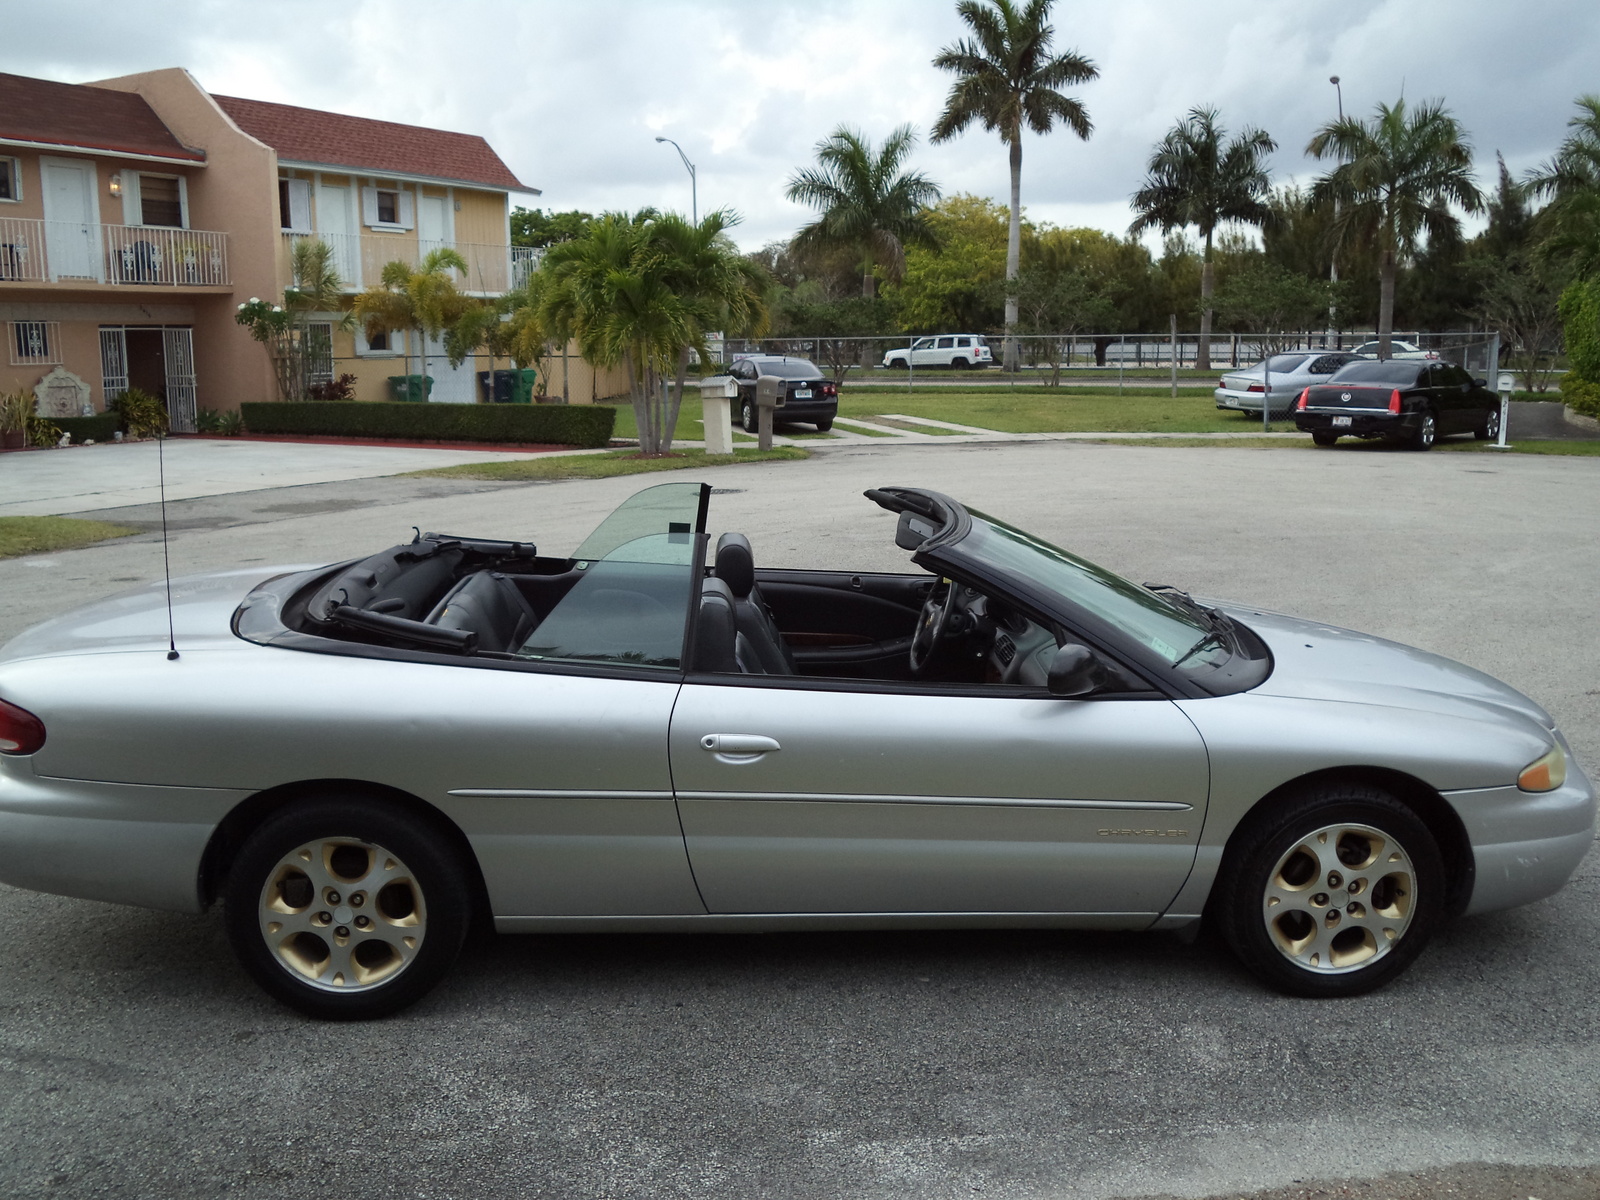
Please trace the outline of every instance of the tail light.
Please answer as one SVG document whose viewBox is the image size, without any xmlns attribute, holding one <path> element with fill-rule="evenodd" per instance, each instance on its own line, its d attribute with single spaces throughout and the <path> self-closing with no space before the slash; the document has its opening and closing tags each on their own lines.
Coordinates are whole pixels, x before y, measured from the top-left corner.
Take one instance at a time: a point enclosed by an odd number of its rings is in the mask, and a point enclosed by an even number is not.
<svg viewBox="0 0 1600 1200">
<path fill-rule="evenodd" d="M 1217 385 L 1219 389 L 1227 389 L 1227 383 L 1226 379 L 1219 379 Z"/>
<path fill-rule="evenodd" d="M 1264 393 L 1266 388 L 1262 385 L 1251 384 L 1246 390 L 1250 393 Z"/>
<path fill-rule="evenodd" d="M 0 699 L 0 754 L 17 755 L 31 755 L 41 748 L 45 741 L 45 727 L 40 719 L 28 711 Z"/>
<path fill-rule="evenodd" d="M 1397 388 L 1391 392 L 1388 406 L 1388 410 L 1391 414 L 1398 415 L 1401 413 L 1401 404 L 1402 400 L 1401 393 Z"/>
<path fill-rule="evenodd" d="M 1307 408 L 1309 397 L 1309 387 L 1303 389 L 1298 398 L 1295 406 L 1297 411 L 1303 411 Z"/>
<path fill-rule="evenodd" d="M 832 396 L 837 394 L 837 385 L 833 383 L 824 383 L 821 388 L 822 394 Z"/>
</svg>

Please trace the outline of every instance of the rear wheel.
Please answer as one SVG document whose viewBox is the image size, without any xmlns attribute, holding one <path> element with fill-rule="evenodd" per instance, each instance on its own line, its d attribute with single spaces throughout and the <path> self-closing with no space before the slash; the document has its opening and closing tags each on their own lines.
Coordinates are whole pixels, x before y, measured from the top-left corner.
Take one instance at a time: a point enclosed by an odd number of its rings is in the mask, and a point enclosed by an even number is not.
<svg viewBox="0 0 1600 1200">
<path fill-rule="evenodd" d="M 966 358 L 958 357 L 951 361 L 951 368 L 955 370 L 964 370 L 970 367 L 970 363 Z"/>
<path fill-rule="evenodd" d="M 1335 445 L 1338 440 L 1338 435 L 1328 431 L 1319 431 L 1312 431 L 1312 439 L 1315 445 L 1325 447 L 1330 447 Z"/>
<path fill-rule="evenodd" d="M 818 432 L 826 432 L 830 431 L 833 425 L 833 419 L 827 419 L 819 420 L 814 424 Z"/>
<path fill-rule="evenodd" d="M 369 799 L 330 796 L 298 804 L 271 818 L 248 838 L 231 866 L 224 894 L 227 934 L 242 965 L 270 995 L 305 1014 L 322 1019 L 364 1019 L 388 1015 L 415 1002 L 435 986 L 454 962 L 470 925 L 471 901 L 463 867 L 431 824 Z"/>
<path fill-rule="evenodd" d="M 1437 434 L 1437 422 L 1434 414 L 1430 411 L 1425 410 L 1421 415 L 1421 421 L 1413 432 L 1409 443 L 1412 449 L 1419 451 L 1426 451 L 1431 449 L 1435 442 Z"/>
<path fill-rule="evenodd" d="M 1381 986 L 1406 969 L 1421 952 L 1442 916 L 1446 877 L 1436 840 L 1415 813 L 1386 792 L 1362 784 L 1324 784 L 1266 810 L 1241 826 L 1230 843 L 1212 904 L 1221 932 L 1237 956 L 1262 981 L 1283 992 L 1310 997 L 1349 997 Z"/>
</svg>

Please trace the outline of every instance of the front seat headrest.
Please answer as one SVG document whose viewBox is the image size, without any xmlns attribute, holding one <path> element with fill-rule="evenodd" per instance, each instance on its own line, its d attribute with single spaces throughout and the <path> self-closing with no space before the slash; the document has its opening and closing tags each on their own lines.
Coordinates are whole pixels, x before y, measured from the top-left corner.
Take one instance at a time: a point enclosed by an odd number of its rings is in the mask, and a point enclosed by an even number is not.
<svg viewBox="0 0 1600 1200">
<path fill-rule="evenodd" d="M 741 599 L 748 596 L 755 584 L 753 552 L 748 539 L 742 533 L 728 532 L 721 535 L 716 548 L 714 571 L 715 576 L 727 583 L 734 596 Z"/>
</svg>

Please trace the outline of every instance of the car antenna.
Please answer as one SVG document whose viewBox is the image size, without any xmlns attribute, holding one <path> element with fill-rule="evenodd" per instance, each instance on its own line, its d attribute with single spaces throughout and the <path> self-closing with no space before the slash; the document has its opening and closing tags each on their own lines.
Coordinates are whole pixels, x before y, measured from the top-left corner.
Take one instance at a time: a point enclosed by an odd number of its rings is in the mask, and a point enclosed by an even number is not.
<svg viewBox="0 0 1600 1200">
<path fill-rule="evenodd" d="M 162 526 L 162 538 L 166 603 L 169 627 L 169 649 L 166 656 L 169 661 L 177 660 L 180 656 L 176 648 L 171 592 L 170 561 L 168 545 L 168 530 L 164 474 L 164 447 L 165 435 L 158 431 L 156 438 L 158 445 L 158 463 Z"/>
</svg>

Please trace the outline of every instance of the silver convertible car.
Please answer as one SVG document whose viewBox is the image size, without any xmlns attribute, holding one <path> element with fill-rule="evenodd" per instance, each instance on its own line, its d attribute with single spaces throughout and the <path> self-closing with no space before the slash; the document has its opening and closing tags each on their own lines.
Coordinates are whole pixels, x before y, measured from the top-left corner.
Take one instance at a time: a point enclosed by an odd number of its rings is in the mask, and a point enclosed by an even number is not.
<svg viewBox="0 0 1600 1200">
<path fill-rule="evenodd" d="M 1408 966 L 1444 919 L 1537 901 L 1562 887 L 1594 839 L 1595 795 L 1547 713 L 1510 687 L 1461 664 L 1363 634 L 1129 581 L 934 490 L 887 487 L 866 495 L 897 518 L 893 537 L 919 570 L 903 574 L 761 568 L 746 536 L 707 534 L 708 486 L 673 482 L 644 490 L 619 507 L 569 556 L 540 555 L 534 545 L 428 533 L 355 562 L 174 580 L 121 595 L 36 627 L 0 650 L 0 880 L 26 889 L 196 913 L 220 899 L 230 940 L 248 973 L 279 1000 L 320 1018 L 381 1016 L 417 999 L 441 980 L 475 922 L 506 932 L 1011 927 L 1192 931 L 1204 917 L 1267 985 L 1302 996 L 1345 996 L 1381 985 Z"/>
</svg>

